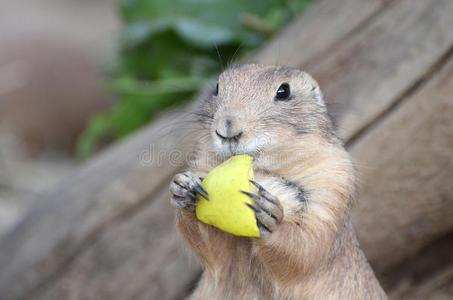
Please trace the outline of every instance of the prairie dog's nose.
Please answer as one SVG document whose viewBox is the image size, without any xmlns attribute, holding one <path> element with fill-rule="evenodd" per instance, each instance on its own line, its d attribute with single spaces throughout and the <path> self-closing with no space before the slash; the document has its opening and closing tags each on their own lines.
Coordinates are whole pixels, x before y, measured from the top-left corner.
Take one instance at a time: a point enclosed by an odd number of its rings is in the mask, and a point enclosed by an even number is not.
<svg viewBox="0 0 453 300">
<path fill-rule="evenodd" d="M 217 136 L 223 140 L 233 140 L 237 141 L 242 135 L 242 130 L 239 125 L 236 118 L 232 116 L 227 116 L 225 117 L 220 119 L 217 126 L 216 132 Z"/>
</svg>

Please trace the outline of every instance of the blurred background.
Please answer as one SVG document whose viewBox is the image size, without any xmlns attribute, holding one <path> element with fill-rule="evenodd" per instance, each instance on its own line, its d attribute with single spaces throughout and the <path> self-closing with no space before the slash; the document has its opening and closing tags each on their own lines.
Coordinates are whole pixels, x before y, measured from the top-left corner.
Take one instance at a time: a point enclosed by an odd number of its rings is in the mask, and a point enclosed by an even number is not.
<svg viewBox="0 0 453 300">
<path fill-rule="evenodd" d="M 309 1 L 203 1 L 98 0 L 92 1 L 2 1 L 0 38 L 1 124 L 1 212 L 1 230 L 12 224 L 24 207 L 27 196 L 52 183 L 105 146 L 132 133 L 152 120 L 158 112 L 186 101 L 206 82 L 228 64 L 261 45 L 305 8 Z"/>
<path fill-rule="evenodd" d="M 451 299 L 453 295 L 453 58 L 453 2 L 449 0 L 258 0 L 250 1 L 228 0 L 68 0 L 14 1 L 0 0 L 0 299 L 182 299 L 191 291 L 200 274 L 199 265 L 182 250 L 172 226 L 173 212 L 169 206 L 167 189 L 170 178 L 182 168 L 195 142 L 189 121 L 203 88 L 211 88 L 219 72 L 233 63 L 250 62 L 287 64 L 307 70 L 320 82 L 339 133 L 356 162 L 360 178 L 359 198 L 354 209 L 354 221 L 363 247 L 391 299 Z"/>
<path fill-rule="evenodd" d="M 80 163 L 75 150 L 80 134 L 84 131 L 93 115 L 112 106 L 113 98 L 104 88 L 104 67 L 114 64 L 118 47 L 117 42 L 121 28 L 115 1 L 26 1 L 0 1 L 0 8 L 0 181 L 0 232 L 7 230 L 17 219 L 27 205 L 27 199 L 41 189 L 54 183 Z"/>
</svg>

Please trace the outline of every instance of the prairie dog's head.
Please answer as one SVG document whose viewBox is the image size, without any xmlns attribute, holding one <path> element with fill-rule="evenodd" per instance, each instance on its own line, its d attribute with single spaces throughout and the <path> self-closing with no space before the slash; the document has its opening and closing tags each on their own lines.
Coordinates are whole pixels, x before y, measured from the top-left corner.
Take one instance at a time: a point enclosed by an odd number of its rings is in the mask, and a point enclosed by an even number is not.
<svg viewBox="0 0 453 300">
<path fill-rule="evenodd" d="M 233 154 L 244 153 L 255 155 L 268 151 L 275 150 L 282 146 L 288 145 L 302 136 L 309 134 L 318 135 L 322 138 L 329 139 L 332 131 L 321 92 L 317 83 L 310 75 L 297 69 L 283 66 L 253 65 L 236 66 L 225 71 L 219 76 L 217 87 L 203 105 L 203 111 L 200 115 L 204 116 L 207 125 L 213 150 L 220 155 L 229 156 Z"/>
</svg>

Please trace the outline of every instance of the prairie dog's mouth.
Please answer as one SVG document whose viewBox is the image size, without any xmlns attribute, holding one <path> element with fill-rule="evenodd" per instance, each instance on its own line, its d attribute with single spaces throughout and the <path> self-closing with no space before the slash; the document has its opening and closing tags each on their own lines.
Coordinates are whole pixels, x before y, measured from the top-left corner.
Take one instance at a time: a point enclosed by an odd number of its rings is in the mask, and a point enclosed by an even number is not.
<svg viewBox="0 0 453 300">
<path fill-rule="evenodd" d="M 227 158 L 232 156 L 234 155 L 243 154 L 247 154 L 252 155 L 250 154 L 254 151 L 250 151 L 250 149 L 245 149 L 245 147 L 243 147 L 241 143 L 233 142 L 214 142 L 214 148 L 218 154 L 222 156 Z"/>
<path fill-rule="evenodd" d="M 232 140 L 226 141 L 218 138 L 214 132 L 213 137 L 213 145 L 216 152 L 221 156 L 227 158 L 233 155 L 243 154 L 247 154 L 253 157 L 257 157 L 263 150 L 272 140 L 266 135 L 261 135 L 254 137 L 250 140 L 251 139 Z"/>
</svg>

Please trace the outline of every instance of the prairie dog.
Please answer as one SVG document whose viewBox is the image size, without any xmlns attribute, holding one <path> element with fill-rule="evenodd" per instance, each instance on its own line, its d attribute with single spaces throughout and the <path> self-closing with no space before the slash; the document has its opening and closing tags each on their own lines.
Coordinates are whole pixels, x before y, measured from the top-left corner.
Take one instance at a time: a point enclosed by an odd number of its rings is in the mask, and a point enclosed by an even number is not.
<svg viewBox="0 0 453 300">
<path fill-rule="evenodd" d="M 190 299 L 382 299 L 387 298 L 360 248 L 350 221 L 349 212 L 354 190 L 354 172 L 350 157 L 335 134 L 331 121 L 328 116 L 319 86 L 311 76 L 295 68 L 252 64 L 232 67 L 220 74 L 215 91 L 206 98 L 198 114 L 201 127 L 198 145 L 188 171 L 175 176 L 170 186 L 171 202 L 177 209 L 177 227 L 182 237 L 199 259 L 204 270 L 201 280 Z M 255 201 L 254 209 L 261 238 L 246 238 L 234 236 L 197 221 L 194 212 L 194 198 L 196 193 L 202 193 L 201 180 L 211 169 L 232 155 L 246 152 L 254 157 L 254 183 L 258 188 L 257 195 L 250 195 Z"/>
</svg>

